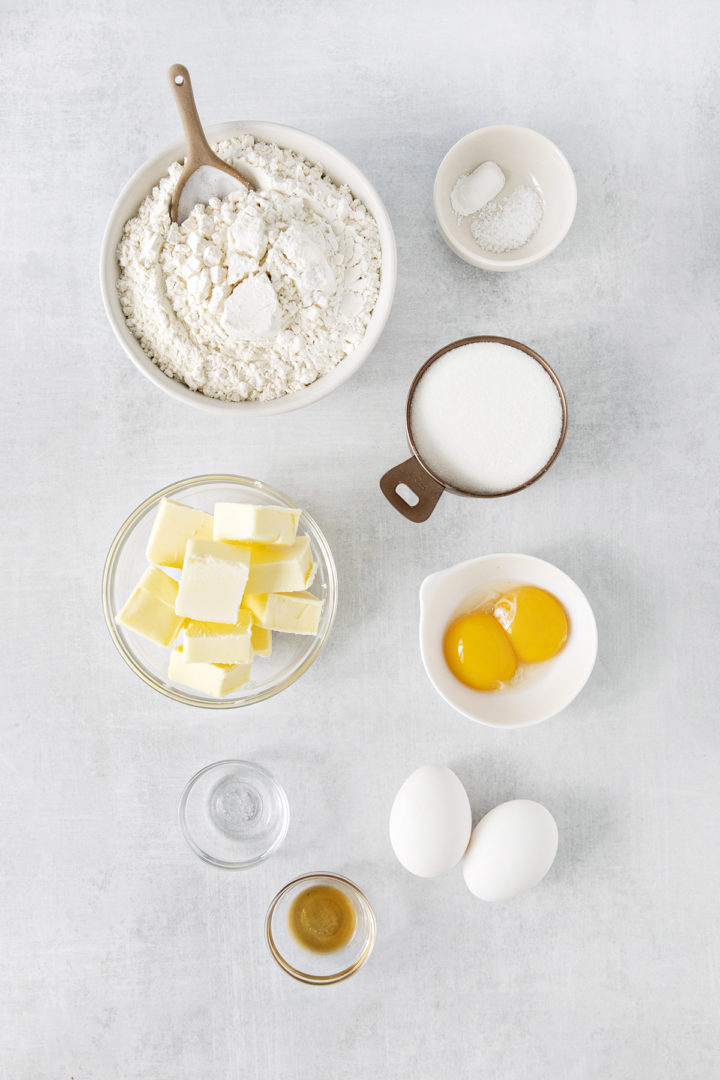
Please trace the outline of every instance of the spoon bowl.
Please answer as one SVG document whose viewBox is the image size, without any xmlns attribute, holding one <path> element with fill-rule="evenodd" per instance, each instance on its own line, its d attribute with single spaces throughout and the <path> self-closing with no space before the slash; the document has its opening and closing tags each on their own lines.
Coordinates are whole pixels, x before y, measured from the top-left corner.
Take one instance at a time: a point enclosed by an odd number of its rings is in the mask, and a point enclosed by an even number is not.
<svg viewBox="0 0 720 1080">
<path fill-rule="evenodd" d="M 241 185 L 250 190 L 255 190 L 253 183 L 224 161 L 211 149 L 201 124 L 195 102 L 188 70 L 183 65 L 175 64 L 168 69 L 168 78 L 183 125 L 187 144 L 185 162 L 171 199 L 170 212 L 171 221 L 182 223 L 198 203 L 206 203 L 211 196 L 222 198 Z"/>
</svg>

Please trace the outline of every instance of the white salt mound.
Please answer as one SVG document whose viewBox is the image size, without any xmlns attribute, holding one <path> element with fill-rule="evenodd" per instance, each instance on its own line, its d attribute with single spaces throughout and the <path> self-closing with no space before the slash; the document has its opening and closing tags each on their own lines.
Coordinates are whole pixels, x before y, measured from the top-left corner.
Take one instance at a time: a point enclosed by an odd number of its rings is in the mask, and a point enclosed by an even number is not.
<svg viewBox="0 0 720 1080">
<path fill-rule="evenodd" d="M 518 487 L 540 472 L 554 452 L 562 431 L 562 403 L 554 382 L 540 364 L 525 353 L 511 346 L 493 342 L 482 342 L 458 347 L 437 360 L 420 380 L 413 396 L 411 411 L 411 432 L 419 454 L 433 472 L 453 487 L 479 494 L 498 494 Z"/>
<path fill-rule="evenodd" d="M 515 189 L 511 194 L 494 199 L 477 212 L 471 221 L 470 230 L 474 240 L 485 251 L 498 254 L 512 251 L 526 244 L 537 232 L 543 217 L 543 200 L 535 188 L 524 185 Z"/>
</svg>

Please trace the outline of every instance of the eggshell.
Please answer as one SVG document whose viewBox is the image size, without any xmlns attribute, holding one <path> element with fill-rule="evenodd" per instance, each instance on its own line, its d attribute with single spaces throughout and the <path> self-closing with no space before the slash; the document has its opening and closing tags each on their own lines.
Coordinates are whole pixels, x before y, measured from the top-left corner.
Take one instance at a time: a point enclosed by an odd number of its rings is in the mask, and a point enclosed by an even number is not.
<svg viewBox="0 0 720 1080">
<path fill-rule="evenodd" d="M 460 780 L 452 770 L 443 765 L 427 765 L 419 768 L 408 777 L 396 795 L 390 814 L 389 831 L 391 844 L 398 859 L 405 868 L 417 876 L 429 878 L 441 875 L 452 869 L 461 859 L 470 839 L 472 824 L 471 810 L 467 794 Z"/>
<path fill-rule="evenodd" d="M 500 804 L 485 815 L 474 829 L 463 863 L 463 876 L 470 891 L 479 898 L 488 901 L 508 899 L 537 885 L 552 866 L 558 848 L 558 830 L 554 818 L 545 807 L 535 801 L 519 799 Z"/>
</svg>

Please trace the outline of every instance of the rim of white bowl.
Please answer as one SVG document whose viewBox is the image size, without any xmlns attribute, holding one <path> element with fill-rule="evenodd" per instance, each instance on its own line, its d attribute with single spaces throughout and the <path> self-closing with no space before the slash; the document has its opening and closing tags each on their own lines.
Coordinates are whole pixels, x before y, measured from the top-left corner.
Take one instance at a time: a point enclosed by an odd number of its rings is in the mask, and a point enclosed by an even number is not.
<svg viewBox="0 0 720 1080">
<path fill-rule="evenodd" d="M 527 267 L 540 261 L 549 255 L 563 242 L 573 223 L 577 208 L 577 183 L 571 166 L 566 156 L 554 142 L 542 133 L 522 125 L 489 125 L 468 133 L 450 147 L 437 169 L 433 190 L 433 203 L 437 224 L 447 245 L 464 261 L 479 268 L 499 272 L 505 272 Z M 496 133 L 503 131 L 525 132 L 544 142 L 566 170 L 571 182 L 572 192 L 572 205 L 566 225 L 563 230 L 536 253 L 511 259 L 499 259 L 463 244 L 450 232 L 446 229 L 443 217 L 439 187 L 449 160 L 459 146 L 474 139 L 481 134 Z"/>
<path fill-rule="evenodd" d="M 227 121 L 205 127 L 205 133 L 210 144 L 245 133 L 285 146 L 320 165 L 336 183 L 347 183 L 355 196 L 366 205 L 378 226 L 381 248 L 381 275 L 379 295 L 365 334 L 358 348 L 331 371 L 303 389 L 271 401 L 234 402 L 209 397 L 166 375 L 147 355 L 128 327 L 117 296 L 117 263 L 115 254 L 124 226 L 172 163 L 184 158 L 186 145 L 183 139 L 166 147 L 139 167 L 126 183 L 114 202 L 105 227 L 100 256 L 100 288 L 106 315 L 117 340 L 133 364 L 150 382 L 177 401 L 208 411 L 252 417 L 284 414 L 314 403 L 329 395 L 356 373 L 378 344 L 392 308 L 397 276 L 397 255 L 395 238 L 389 215 L 376 189 L 362 171 L 342 153 L 316 136 L 286 125 L 263 121 Z M 294 139 L 311 144 L 312 156 L 292 143 Z M 349 175 L 348 179 L 339 181 L 332 166 L 338 166 Z M 142 179 L 142 191 L 136 198 L 133 192 Z"/>
</svg>

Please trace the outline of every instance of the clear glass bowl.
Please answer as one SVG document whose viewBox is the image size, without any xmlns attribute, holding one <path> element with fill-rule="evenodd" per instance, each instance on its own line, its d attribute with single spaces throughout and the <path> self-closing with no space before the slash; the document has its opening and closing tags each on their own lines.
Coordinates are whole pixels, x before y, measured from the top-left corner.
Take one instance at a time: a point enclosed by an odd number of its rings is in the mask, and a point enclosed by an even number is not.
<svg viewBox="0 0 720 1080">
<path fill-rule="evenodd" d="M 348 879 L 336 874 L 316 872 L 296 878 L 281 889 L 270 904 L 265 919 L 266 942 L 273 958 L 286 973 L 300 982 L 318 985 L 337 983 L 353 975 L 365 964 L 373 949 L 376 933 L 376 923 L 374 911 L 368 899 L 356 885 Z M 303 890 L 316 885 L 327 885 L 342 891 L 352 903 L 356 917 L 355 929 L 352 937 L 346 945 L 332 952 L 316 953 L 300 945 L 292 935 L 289 924 L 289 914 L 292 903 Z"/>
<path fill-rule="evenodd" d="M 234 693 L 222 698 L 215 698 L 170 682 L 167 673 L 171 650 L 157 645 L 136 633 L 116 624 L 115 616 L 132 592 L 147 565 L 145 552 L 158 502 L 165 496 L 212 513 L 214 502 L 231 501 L 291 507 L 297 505 L 285 495 L 257 480 L 231 475 L 206 475 L 183 480 L 168 486 L 150 496 L 124 522 L 112 543 L 106 559 L 102 586 L 104 611 L 109 632 L 123 659 L 142 680 L 159 692 L 176 701 L 197 707 L 227 709 L 250 705 L 270 697 L 289 686 L 308 669 L 320 651 L 332 627 L 337 607 L 337 576 L 334 561 L 326 539 L 313 519 L 303 511 L 298 528 L 298 535 L 308 535 L 317 572 L 310 590 L 324 601 L 318 633 L 314 636 L 273 632 L 272 656 L 255 658 L 250 682 Z M 168 568 L 170 575 L 178 576 L 179 572 Z"/>
<path fill-rule="evenodd" d="M 179 806 L 179 820 L 186 842 L 201 859 L 223 869 L 247 869 L 265 860 L 279 848 L 285 837 L 289 823 L 289 804 L 283 788 L 265 768 L 252 762 L 231 759 L 210 764 L 194 775 L 185 787 Z"/>
</svg>

